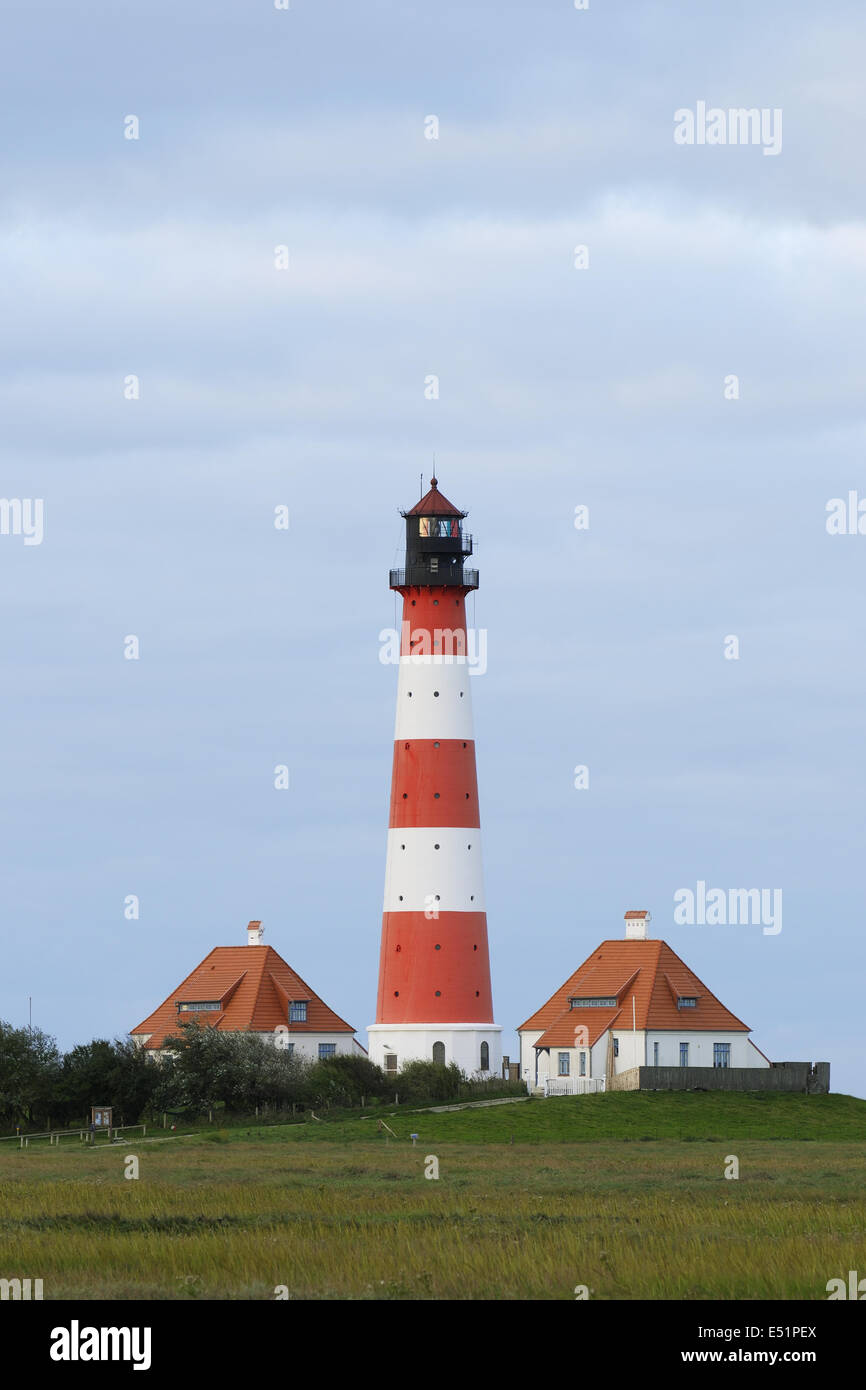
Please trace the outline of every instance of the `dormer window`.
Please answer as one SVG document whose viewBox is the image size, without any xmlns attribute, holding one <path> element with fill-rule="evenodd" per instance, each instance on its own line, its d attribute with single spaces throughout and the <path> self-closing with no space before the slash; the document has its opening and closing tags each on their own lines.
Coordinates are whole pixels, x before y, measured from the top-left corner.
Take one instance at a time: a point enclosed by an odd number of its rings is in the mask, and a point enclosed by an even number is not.
<svg viewBox="0 0 866 1390">
<path fill-rule="evenodd" d="M 615 1007 L 617 1003 L 616 997 L 574 997 L 569 1000 L 569 1004 L 572 1009 L 576 1008 L 595 1007 Z"/>
<path fill-rule="evenodd" d="M 684 1008 L 695 1008 L 697 1004 L 697 997 L 693 996 L 679 996 L 677 1002 L 677 1007 L 681 1009 Z"/>
<path fill-rule="evenodd" d="M 307 1022 L 307 1000 L 302 1001 L 291 1001 L 289 1005 L 289 1012 L 288 1017 L 290 1023 L 295 1022 Z"/>
<path fill-rule="evenodd" d="M 185 1001 L 177 1004 L 178 1011 L 209 1011 L 213 1012 L 222 1010 L 220 1001 Z"/>
</svg>

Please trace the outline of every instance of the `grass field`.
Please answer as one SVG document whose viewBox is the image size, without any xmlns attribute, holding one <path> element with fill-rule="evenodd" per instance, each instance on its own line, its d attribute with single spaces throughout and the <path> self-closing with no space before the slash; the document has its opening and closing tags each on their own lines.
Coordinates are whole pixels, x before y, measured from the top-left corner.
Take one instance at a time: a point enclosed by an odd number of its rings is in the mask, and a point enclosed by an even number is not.
<svg viewBox="0 0 866 1390">
<path fill-rule="evenodd" d="M 384 1116 L 400 1138 L 386 1140 L 373 1119 L 230 1130 L 88 1148 L 70 1140 L 65 1148 L 0 1146 L 0 1277 L 42 1278 L 45 1298 L 272 1298 L 282 1284 L 294 1299 L 573 1299 L 575 1285 L 587 1285 L 592 1299 L 826 1298 L 826 1280 L 866 1266 L 866 1103 L 846 1097 L 628 1094 L 514 1103 L 452 1113 Z M 140 1178 L 124 1179 L 126 1154 L 139 1157 Z M 426 1157 L 438 1156 L 439 1180 L 424 1178 Z M 739 1157 L 739 1180 L 725 1180 L 726 1158 Z"/>
</svg>

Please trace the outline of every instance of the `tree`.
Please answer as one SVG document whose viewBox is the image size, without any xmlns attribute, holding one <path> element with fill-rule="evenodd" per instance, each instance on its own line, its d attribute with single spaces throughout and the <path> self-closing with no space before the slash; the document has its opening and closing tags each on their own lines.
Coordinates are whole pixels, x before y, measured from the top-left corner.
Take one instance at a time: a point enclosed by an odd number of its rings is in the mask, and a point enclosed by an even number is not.
<svg viewBox="0 0 866 1390">
<path fill-rule="evenodd" d="M 52 1106 L 58 1104 L 58 1083 L 61 1066 L 60 1054 L 54 1039 L 38 1028 L 15 1028 L 9 1023 L 0 1021 L 0 1114 L 8 1122 L 15 1123 L 25 1119 L 29 1124 L 47 1121 L 52 1114 Z"/>
<path fill-rule="evenodd" d="M 158 1081 L 158 1063 L 130 1039 L 115 1039 L 113 1045 L 113 1064 L 107 1080 L 110 1101 L 115 1111 L 115 1121 L 124 1124 L 135 1124 L 150 1106 Z"/>
<path fill-rule="evenodd" d="M 166 1038 L 164 1045 L 172 1053 L 170 1069 L 162 1078 L 163 1084 L 159 1089 L 167 1108 L 183 1107 L 198 1113 L 209 1109 L 220 1101 L 223 1044 L 226 1038 L 210 1026 L 191 1024 L 182 1027 L 176 1037 Z"/>
<path fill-rule="evenodd" d="M 158 1067 L 161 1073 L 152 1101 L 156 1108 L 170 1109 L 179 1106 L 201 1113 L 219 1104 L 234 1112 L 248 1113 L 261 1104 L 285 1104 L 303 1099 L 305 1093 L 308 1064 L 282 1051 L 255 1033 L 241 1034 L 225 1033 L 211 1027 L 192 1024 L 182 1028 L 177 1036 L 166 1040 L 165 1046 L 173 1055 Z"/>
<path fill-rule="evenodd" d="M 96 1104 L 107 1105 L 114 1103 L 110 1094 L 109 1079 L 115 1065 L 114 1051 L 110 1042 L 103 1039 L 94 1039 L 89 1043 L 76 1046 L 63 1057 L 57 1088 L 57 1114 L 62 1110 L 64 1118 L 80 1119 L 89 1118 L 90 1107 Z"/>
</svg>

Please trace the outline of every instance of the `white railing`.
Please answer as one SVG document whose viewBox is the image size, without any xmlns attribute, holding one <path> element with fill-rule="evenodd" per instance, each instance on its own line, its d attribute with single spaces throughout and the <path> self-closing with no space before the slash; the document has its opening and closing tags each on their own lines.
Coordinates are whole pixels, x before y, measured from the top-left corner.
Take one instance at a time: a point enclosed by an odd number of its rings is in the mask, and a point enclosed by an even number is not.
<svg viewBox="0 0 866 1390">
<path fill-rule="evenodd" d="M 605 1078 L 567 1077 L 544 1078 L 543 1086 L 545 1098 L 552 1096 L 579 1095 L 602 1092 L 605 1090 Z"/>
<path fill-rule="evenodd" d="M 146 1124 L 106 1127 L 101 1127 L 91 1132 L 88 1128 L 56 1130 L 24 1135 L 0 1136 L 0 1139 L 17 1140 L 20 1149 L 28 1148 L 30 1140 L 41 1140 L 48 1139 L 50 1146 L 59 1145 L 61 1139 L 77 1137 L 80 1141 L 94 1143 L 104 1135 L 107 1143 L 122 1140 L 133 1131 L 140 1130 L 145 1138 L 147 1128 Z"/>
</svg>

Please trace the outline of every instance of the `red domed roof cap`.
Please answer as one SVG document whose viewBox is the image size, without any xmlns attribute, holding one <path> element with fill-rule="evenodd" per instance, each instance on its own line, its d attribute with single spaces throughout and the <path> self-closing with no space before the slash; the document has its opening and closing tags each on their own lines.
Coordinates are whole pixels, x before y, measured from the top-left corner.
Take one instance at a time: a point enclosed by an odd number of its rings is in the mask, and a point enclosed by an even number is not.
<svg viewBox="0 0 866 1390">
<path fill-rule="evenodd" d="M 468 514 L 454 506 L 438 489 L 438 479 L 434 476 L 431 480 L 431 487 L 427 494 L 409 511 L 401 514 L 405 516 L 425 516 L 440 515 L 456 517 L 464 517 Z"/>
</svg>

